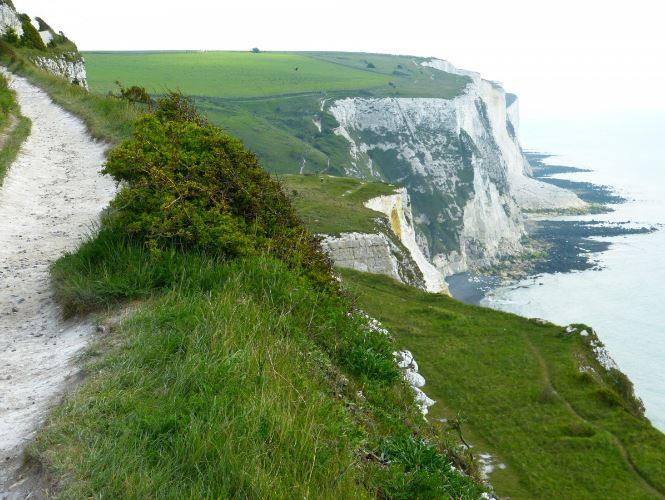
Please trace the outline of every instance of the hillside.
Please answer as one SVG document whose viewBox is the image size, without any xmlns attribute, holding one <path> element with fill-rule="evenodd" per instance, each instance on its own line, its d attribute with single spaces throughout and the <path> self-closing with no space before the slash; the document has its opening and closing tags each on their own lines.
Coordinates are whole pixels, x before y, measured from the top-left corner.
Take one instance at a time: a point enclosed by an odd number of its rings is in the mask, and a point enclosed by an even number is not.
<svg viewBox="0 0 665 500">
<path fill-rule="evenodd" d="M 106 170 L 124 185 L 97 235 L 54 265 L 55 298 L 71 320 L 79 321 L 84 313 L 96 312 L 103 333 L 87 356 L 84 384 L 52 415 L 31 449 L 19 479 L 2 487 L 30 488 L 24 492 L 66 496 L 208 496 L 289 497 L 294 493 L 345 498 L 435 496 L 478 498 L 485 488 L 473 478 L 475 466 L 456 445 L 455 436 L 434 430 L 423 418 L 413 392 L 395 361 L 393 339 L 341 294 L 324 255 L 300 223 L 288 198 L 241 143 L 208 124 L 176 93 L 161 101 L 156 111 L 134 123 L 134 133 L 109 154 Z M 12 68 L 48 90 L 55 101 L 82 115 L 100 137 L 114 140 L 140 110 L 115 98 L 97 97 L 33 67 L 20 48 L 3 46 Z M 149 154 L 139 165 L 154 161 L 152 173 L 134 167 L 148 129 L 157 134 L 166 157 L 206 166 L 204 170 L 167 165 Z M 188 186 L 191 195 L 173 198 L 166 213 L 154 203 L 166 186 Z M 56 318 L 45 326 L 49 339 L 65 340 Z M 75 338 L 80 345 L 89 335 L 89 324 L 84 319 Z M 83 208 L 74 192 L 68 206 L 92 215 L 97 212 Z M 14 84 L 24 97 L 31 85 L 19 78 Z M 164 175 L 176 176 L 179 182 L 160 185 Z M 211 197 L 220 204 L 212 208 L 198 203 Z M 11 175 L 23 173 L 27 167 L 18 161 Z M 61 161 L 46 167 L 57 176 Z M 40 409 L 49 397 L 39 394 Z M 90 168 L 90 181 L 99 178 Z M 59 350 L 69 358 L 73 351 Z"/>
<path fill-rule="evenodd" d="M 431 420 L 445 428 L 458 419 L 462 421 L 466 440 L 474 445 L 476 457 L 489 457 L 492 483 L 499 495 L 514 498 L 541 498 L 567 496 L 574 498 L 659 498 L 665 488 L 661 472 L 665 464 L 665 435 L 652 427 L 643 415 L 640 403 L 634 397 L 631 384 L 621 373 L 606 362 L 607 369 L 598 361 L 601 345 L 589 327 L 576 324 L 572 333 L 560 326 L 463 304 L 448 297 L 430 294 L 402 285 L 387 277 L 342 270 L 343 280 L 362 308 L 381 321 L 396 336 L 398 348 L 412 351 L 427 382 L 427 394 L 438 402 L 430 410 Z M 331 179 L 305 178 L 319 188 L 314 191 L 299 188 L 301 176 L 285 177 L 285 185 L 297 190 L 295 200 L 310 228 L 317 230 L 328 228 L 333 232 L 386 230 L 384 226 L 361 225 L 344 217 L 346 193 Z M 364 211 L 361 205 L 358 210 L 368 222 L 384 215 Z M 370 187 L 377 197 L 382 194 L 378 185 Z M 326 214 L 309 215 L 318 207 Z M 346 187 L 351 180 L 339 179 Z"/>
</svg>

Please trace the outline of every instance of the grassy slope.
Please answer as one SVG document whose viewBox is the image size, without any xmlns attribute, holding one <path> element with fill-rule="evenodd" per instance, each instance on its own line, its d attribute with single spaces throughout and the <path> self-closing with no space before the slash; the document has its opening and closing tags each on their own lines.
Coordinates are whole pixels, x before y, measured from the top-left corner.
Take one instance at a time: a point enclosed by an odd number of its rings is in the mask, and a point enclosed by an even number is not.
<svg viewBox="0 0 665 500">
<path fill-rule="evenodd" d="M 432 408 L 434 417 L 453 417 L 459 413 L 468 419 L 471 438 L 480 451 L 489 451 L 509 467 L 493 473 L 492 480 L 499 493 L 515 498 L 656 498 L 665 491 L 665 435 L 652 428 L 648 422 L 634 416 L 609 381 L 580 374 L 581 362 L 599 368 L 590 358 L 581 337 L 563 335 L 563 328 L 552 325 L 544 326 L 517 316 L 465 305 L 447 297 L 430 295 L 398 284 L 386 278 L 342 270 L 345 281 L 358 296 L 360 305 L 386 325 L 398 339 L 398 344 L 413 351 L 427 380 L 426 393 L 440 402 Z"/>
<path fill-rule="evenodd" d="M 649 498 L 649 483 L 663 491 L 665 486 L 661 472 L 665 466 L 665 436 L 623 408 L 613 394 L 616 390 L 603 380 L 591 381 L 579 372 L 580 363 L 588 357 L 588 350 L 578 337 L 562 337 L 562 328 L 553 325 L 543 326 L 521 317 L 464 305 L 450 298 L 431 295 L 394 283 L 390 279 L 346 271 L 341 272 L 363 308 L 384 322 L 397 337 L 400 346 L 413 351 L 427 380 L 426 393 L 440 402 L 431 409 L 434 417 L 454 417 L 459 413 L 469 419 L 467 432 L 480 451 L 489 451 L 510 466 L 505 470 L 496 470 L 491 479 L 500 493 L 516 498 L 532 498 L 570 496 L 574 498 Z M 308 176 L 284 176 L 285 185 L 298 191 L 294 201 L 311 230 L 319 232 L 337 232 L 370 229 L 377 214 L 362 208 L 362 201 L 380 193 L 382 184 L 343 178 Z M 350 191 L 359 195 L 359 203 L 350 203 L 344 195 Z M 635 473 L 623 453 L 642 472 L 648 484 Z"/>
<path fill-rule="evenodd" d="M 141 246 L 125 243 L 107 229 L 75 253 L 60 260 L 54 269 L 57 297 L 68 313 L 98 311 L 129 301 L 138 301 L 129 315 L 89 355 L 86 384 L 53 414 L 32 452 L 54 477 L 64 497 L 209 497 L 290 498 L 297 497 L 349 498 L 374 496 L 379 489 L 389 496 L 417 497 L 433 485 L 441 495 L 476 499 L 481 489 L 470 480 L 452 471 L 448 461 L 411 436 L 426 436 L 441 449 L 447 449 L 445 433 L 434 433 L 415 411 L 409 389 L 398 381 L 387 337 L 361 327 L 365 320 L 349 316 L 344 301 L 317 291 L 303 278 L 273 259 L 258 257 L 232 262 L 219 261 L 194 253 L 166 252 L 156 258 Z M 390 467 L 381 466 L 375 457 L 390 459 Z"/>
<path fill-rule="evenodd" d="M 294 203 L 305 224 L 313 233 L 336 234 L 343 232 L 362 232 L 371 233 L 377 230 L 375 221 L 376 217 L 385 218 L 385 215 L 363 207 L 365 202 L 372 198 L 393 193 L 395 188 L 387 184 L 361 181 L 356 179 L 327 176 L 311 176 L 289 175 L 281 177 L 286 188 L 291 191 Z"/>
</svg>

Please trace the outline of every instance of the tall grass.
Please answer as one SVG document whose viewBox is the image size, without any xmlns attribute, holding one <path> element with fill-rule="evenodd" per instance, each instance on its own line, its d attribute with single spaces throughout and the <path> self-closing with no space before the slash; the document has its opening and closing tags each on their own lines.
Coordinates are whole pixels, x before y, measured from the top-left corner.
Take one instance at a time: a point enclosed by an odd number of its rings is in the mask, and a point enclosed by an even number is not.
<svg viewBox="0 0 665 500">
<path fill-rule="evenodd" d="M 393 344 L 387 336 L 367 329 L 363 318 L 349 314 L 346 299 L 319 291 L 310 281 L 273 258 L 259 256 L 229 262 L 190 252 L 164 252 L 158 256 L 105 229 L 76 253 L 59 260 L 53 271 L 59 301 L 72 313 L 107 310 L 117 305 L 139 300 L 135 310 L 104 340 L 86 370 L 89 375 L 84 387 L 56 411 L 37 443 L 34 453 L 60 482 L 62 496 L 201 498 L 292 498 L 297 497 L 342 498 L 385 496 L 399 498 L 438 497 L 477 498 L 482 490 L 471 478 L 453 471 L 446 444 L 417 413 L 410 390 L 401 380 L 392 358 Z"/>
</svg>

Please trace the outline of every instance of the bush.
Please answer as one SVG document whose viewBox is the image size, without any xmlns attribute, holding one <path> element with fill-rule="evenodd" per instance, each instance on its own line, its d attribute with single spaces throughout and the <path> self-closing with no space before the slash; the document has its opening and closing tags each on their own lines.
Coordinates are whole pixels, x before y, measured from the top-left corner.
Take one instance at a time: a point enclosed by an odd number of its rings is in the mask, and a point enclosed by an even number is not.
<svg viewBox="0 0 665 500">
<path fill-rule="evenodd" d="M 13 45 L 17 45 L 19 43 L 20 39 L 17 33 L 14 28 L 10 27 L 2 36 L 2 40 Z"/>
<path fill-rule="evenodd" d="M 29 16 L 22 14 L 19 17 L 22 23 L 22 27 L 24 32 L 20 42 L 22 47 L 45 51 L 46 47 L 38 31 L 32 24 Z"/>
<path fill-rule="evenodd" d="M 144 87 L 137 86 L 125 87 L 117 80 L 116 84 L 119 88 L 119 93 L 118 97 L 130 101 L 128 102 L 147 105 L 151 110 L 155 103 L 155 102 Z"/>
<path fill-rule="evenodd" d="M 267 253 L 281 259 L 292 268 L 301 270 L 319 284 L 337 289 L 329 260 L 320 249 L 318 240 L 306 231 L 280 184 L 262 169 L 255 155 L 244 148 L 242 142 L 225 134 L 198 114 L 190 101 L 177 92 L 158 100 L 156 111 L 137 120 L 132 139 L 122 144 L 110 153 L 104 172 L 111 175 L 124 186 L 113 203 L 114 214 L 109 223 L 133 238 L 143 242 L 156 254 L 167 248 L 193 249 L 228 258 Z"/>
</svg>

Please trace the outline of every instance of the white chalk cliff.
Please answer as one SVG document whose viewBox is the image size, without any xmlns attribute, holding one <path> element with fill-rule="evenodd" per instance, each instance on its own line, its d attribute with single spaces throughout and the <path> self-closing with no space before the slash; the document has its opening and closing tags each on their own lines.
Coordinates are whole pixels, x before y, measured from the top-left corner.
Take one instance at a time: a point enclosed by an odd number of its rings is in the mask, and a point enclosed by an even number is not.
<svg viewBox="0 0 665 500">
<path fill-rule="evenodd" d="M 87 74 L 85 62 L 79 54 L 65 54 L 57 56 L 46 56 L 33 58 L 33 63 L 40 68 L 50 73 L 68 80 L 73 84 L 78 85 L 88 90 Z"/>
<path fill-rule="evenodd" d="M 365 203 L 366 207 L 386 215 L 390 224 L 390 229 L 409 252 L 410 256 L 417 266 L 423 277 L 426 290 L 432 292 L 447 292 L 448 288 L 442 273 L 429 262 L 418 245 L 409 196 L 406 188 L 402 188 L 392 195 L 382 196 L 371 199 Z"/>
<path fill-rule="evenodd" d="M 0 34 L 3 35 L 7 33 L 11 29 L 13 29 L 19 37 L 23 35 L 23 30 L 22 23 L 13 5 L 0 0 Z"/>
<path fill-rule="evenodd" d="M 462 92 L 454 98 L 349 97 L 332 102 L 327 109 L 340 124 L 334 133 L 348 140 L 352 166 L 347 171 L 348 175 L 378 179 L 406 186 L 412 202 L 415 231 L 410 244 L 415 240 L 424 259 L 435 266 L 439 272 L 448 275 L 478 266 L 491 264 L 501 257 L 522 251 L 522 239 L 525 234 L 523 215 L 525 211 L 582 208 L 586 205 L 573 193 L 531 178 L 531 170 L 518 141 L 519 119 L 517 100 L 495 83 L 483 79 L 476 73 L 457 69 L 446 61 L 432 59 L 421 62 L 423 66 L 467 77 L 468 83 Z M 410 249 L 416 260 L 417 251 Z"/>
<path fill-rule="evenodd" d="M 428 261 L 417 242 L 415 229 L 409 196 L 405 188 L 399 188 L 393 194 L 374 198 L 367 201 L 365 206 L 385 216 L 385 222 L 378 233 L 343 233 L 339 235 L 326 235 L 322 241 L 322 246 L 338 267 L 348 268 L 370 273 L 387 275 L 403 283 L 412 285 L 434 293 L 449 293 L 443 274 Z"/>
</svg>

